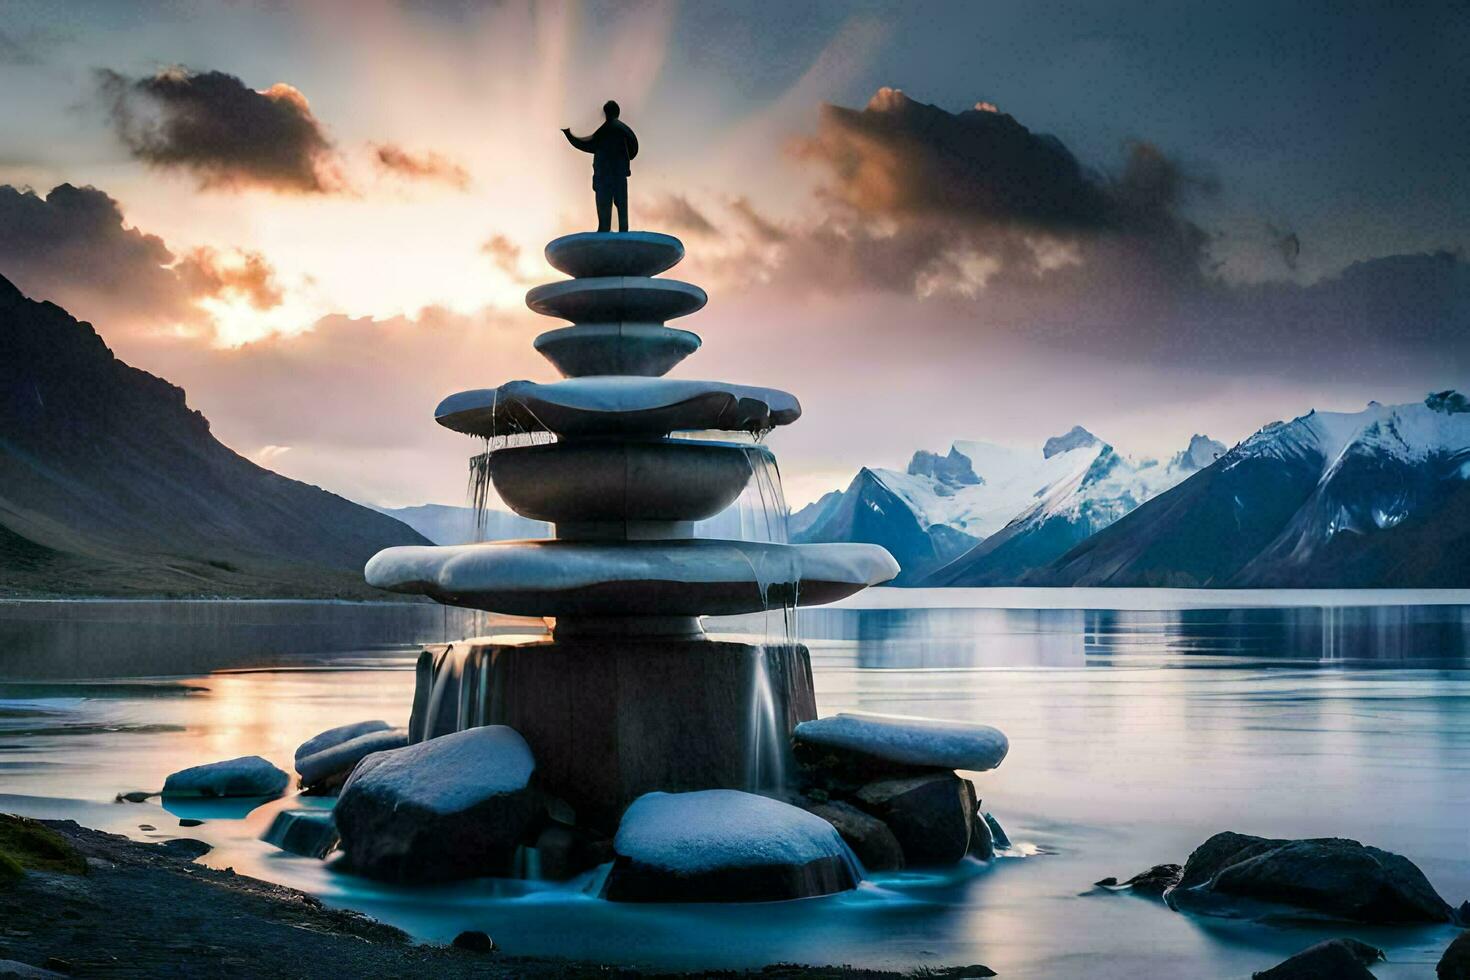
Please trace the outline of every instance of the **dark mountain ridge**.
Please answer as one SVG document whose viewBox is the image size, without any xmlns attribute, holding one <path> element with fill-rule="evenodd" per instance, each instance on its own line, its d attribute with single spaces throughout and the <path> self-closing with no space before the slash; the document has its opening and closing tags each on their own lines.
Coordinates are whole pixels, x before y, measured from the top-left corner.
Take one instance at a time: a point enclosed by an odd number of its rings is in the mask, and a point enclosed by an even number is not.
<svg viewBox="0 0 1470 980">
<path fill-rule="evenodd" d="M 362 582 L 361 567 L 376 550 L 393 544 L 423 544 L 425 539 L 400 522 L 321 489 L 276 474 L 239 455 L 212 437 L 206 417 L 188 407 L 183 389 L 118 360 L 90 324 L 79 322 L 53 303 L 32 301 L 0 276 L 0 594 L 316 596 L 383 598 Z"/>
</svg>

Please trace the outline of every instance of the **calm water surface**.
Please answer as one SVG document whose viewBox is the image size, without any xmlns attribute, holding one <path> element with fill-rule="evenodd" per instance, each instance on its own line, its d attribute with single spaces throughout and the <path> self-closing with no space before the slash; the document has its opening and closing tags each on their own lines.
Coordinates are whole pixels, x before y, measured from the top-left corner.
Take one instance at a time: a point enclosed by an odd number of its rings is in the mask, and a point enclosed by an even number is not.
<svg viewBox="0 0 1470 980">
<path fill-rule="evenodd" d="M 571 887 L 519 882 L 408 889 L 375 885 L 278 852 L 256 840 L 276 810 L 306 801 L 278 800 L 245 812 L 110 803 L 117 791 L 157 788 L 177 768 L 241 754 L 262 754 L 288 770 L 296 744 L 329 725 L 375 717 L 404 723 L 412 690 L 413 644 L 477 626 L 434 610 L 339 604 L 139 604 L 143 626 L 121 604 L 57 603 L 44 612 L 0 602 L 0 677 L 53 676 L 49 681 L 0 680 L 0 810 L 62 817 L 146 839 L 189 834 L 216 844 L 204 862 L 294 885 L 442 942 L 466 928 L 484 928 L 508 951 L 691 968 L 796 961 L 903 967 L 983 962 L 1007 977 L 1244 977 L 1327 935 L 1352 934 L 1390 950 L 1379 977 L 1426 977 L 1453 933 L 1447 928 L 1370 930 L 1269 927 L 1188 918 L 1131 896 L 1091 893 L 1090 882 L 1185 858 L 1191 848 L 1219 829 L 1274 836 L 1348 836 L 1407 854 L 1454 905 L 1470 896 L 1470 596 L 1460 594 L 1405 595 L 958 590 L 937 594 L 883 590 L 860 607 L 802 612 L 822 713 L 854 709 L 986 722 L 1008 733 L 1012 752 L 1000 770 L 977 777 L 982 795 L 1018 845 L 1016 855 L 939 874 L 879 875 L 849 895 L 772 906 L 613 906 Z M 179 816 L 202 816 L 205 825 L 180 832 Z M 111 676 L 79 681 L 83 665 Z"/>
</svg>

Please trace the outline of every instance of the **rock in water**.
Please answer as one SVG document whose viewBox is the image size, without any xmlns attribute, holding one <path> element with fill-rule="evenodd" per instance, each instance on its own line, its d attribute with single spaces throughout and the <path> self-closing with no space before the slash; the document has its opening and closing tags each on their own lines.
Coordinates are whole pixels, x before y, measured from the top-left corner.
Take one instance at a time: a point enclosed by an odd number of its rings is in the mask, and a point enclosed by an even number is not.
<svg viewBox="0 0 1470 980">
<path fill-rule="evenodd" d="M 1383 951 L 1354 939 L 1340 938 L 1318 943 L 1296 954 L 1274 967 L 1252 974 L 1253 980 L 1374 980 L 1374 975 L 1367 969 L 1368 965 L 1384 959 Z"/>
<path fill-rule="evenodd" d="M 294 756 L 294 761 L 299 773 L 301 760 L 324 750 L 370 733 L 388 730 L 392 727 L 384 720 L 369 720 L 335 727 L 324 731 L 303 742 L 297 749 Z"/>
<path fill-rule="evenodd" d="M 684 793 L 652 792 L 639 797 L 626 811 L 614 840 L 615 860 L 603 893 L 608 900 L 635 902 L 732 902 L 785 900 L 827 894 L 855 887 L 859 878 L 851 852 L 835 828 L 822 818 L 780 801 L 733 790 L 707 790 Z"/>
<path fill-rule="evenodd" d="M 996 845 L 990 827 L 983 814 L 977 812 L 972 820 L 970 842 L 967 851 L 968 855 L 982 861 L 990 861 L 995 857 Z"/>
<path fill-rule="evenodd" d="M 374 729 L 320 749 L 304 756 L 298 754 L 295 765 L 303 786 L 310 788 L 330 783 L 337 777 L 344 780 L 360 760 L 375 752 L 400 748 L 408 744 L 407 729 Z"/>
<path fill-rule="evenodd" d="M 871 776 L 920 769 L 935 769 L 984 771 L 997 767 L 1008 752 L 1008 741 L 1002 732 L 986 725 L 851 713 L 845 713 L 797 724 L 794 735 L 797 752 L 805 761 L 824 755 L 834 756 L 843 764 Z"/>
<path fill-rule="evenodd" d="M 1165 900 L 1175 909 L 1203 914 L 1246 917 L 1286 914 L 1333 918 L 1370 923 L 1451 922 L 1453 912 L 1413 862 L 1399 855 L 1343 838 L 1276 840 L 1226 832 L 1211 837 L 1188 857 L 1180 882 L 1165 893 Z"/>
<path fill-rule="evenodd" d="M 259 756 L 248 756 L 184 769 L 168 776 L 163 789 L 163 796 L 216 798 L 235 797 L 275 797 L 285 791 L 289 781 L 287 774 Z"/>
<path fill-rule="evenodd" d="M 496 950 L 496 944 L 485 932 L 476 930 L 460 932 L 452 942 L 452 947 L 476 953 L 490 953 Z"/>
<path fill-rule="evenodd" d="M 333 814 L 351 867 L 362 874 L 382 879 L 426 881 L 509 874 L 514 866 L 514 854 L 538 809 L 537 795 L 530 782 L 536 767 L 530 748 L 516 731 L 506 726 L 487 726 L 454 733 L 394 750 L 375 753 L 362 760 L 344 786 Z"/>
<path fill-rule="evenodd" d="M 1120 883 L 1116 878 L 1107 878 L 1095 883 L 1097 886 L 1117 891 L 1127 890 L 1154 899 L 1162 899 L 1166 891 L 1179 883 L 1182 875 L 1182 867 L 1176 864 L 1164 864 L 1155 866 Z"/>
<path fill-rule="evenodd" d="M 1461 932 L 1449 945 L 1442 956 L 1436 968 L 1436 980 L 1470 980 L 1470 932 Z"/>
<path fill-rule="evenodd" d="M 977 805 L 971 785 L 951 772 L 874 781 L 859 789 L 855 797 L 857 804 L 886 823 L 900 843 L 907 865 L 938 865 L 955 863 L 965 857 L 968 849 Z"/>
<path fill-rule="evenodd" d="M 983 819 L 991 833 L 995 849 L 1000 850 L 1009 849 L 1013 844 L 997 820 L 992 814 L 987 811 L 983 813 Z"/>
<path fill-rule="evenodd" d="M 805 807 L 809 812 L 821 817 L 834 826 L 868 871 L 898 870 L 904 868 L 904 854 L 901 846 L 890 828 L 877 818 L 841 801 L 831 801 Z"/>
<path fill-rule="evenodd" d="M 330 810 L 297 809 L 278 812 L 261 839 L 291 853 L 307 857 L 324 858 L 338 845 L 339 835 Z"/>
</svg>

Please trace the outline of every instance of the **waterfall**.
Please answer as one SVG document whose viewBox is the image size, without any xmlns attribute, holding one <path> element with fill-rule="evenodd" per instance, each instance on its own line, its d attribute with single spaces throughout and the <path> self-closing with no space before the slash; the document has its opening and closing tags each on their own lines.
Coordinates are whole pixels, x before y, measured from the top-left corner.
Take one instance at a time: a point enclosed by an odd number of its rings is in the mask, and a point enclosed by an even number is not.
<svg viewBox="0 0 1470 980">
<path fill-rule="evenodd" d="M 746 789 L 751 792 L 779 795 L 786 785 L 786 759 L 789 749 L 787 744 L 788 736 L 778 711 L 768 663 L 770 652 L 770 645 L 764 644 L 757 648 L 752 661 L 753 672 L 748 720 Z"/>
</svg>

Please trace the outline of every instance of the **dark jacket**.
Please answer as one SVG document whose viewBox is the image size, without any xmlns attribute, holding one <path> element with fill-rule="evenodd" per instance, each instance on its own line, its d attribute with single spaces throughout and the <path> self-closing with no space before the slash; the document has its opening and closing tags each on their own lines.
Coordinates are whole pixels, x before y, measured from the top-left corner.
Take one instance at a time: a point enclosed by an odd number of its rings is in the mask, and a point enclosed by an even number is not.
<svg viewBox="0 0 1470 980">
<path fill-rule="evenodd" d="M 638 141 L 632 129 L 618 119 L 606 120 L 589 138 L 576 137 L 568 131 L 565 135 L 573 146 L 594 155 L 593 168 L 594 176 L 629 176 L 631 172 L 629 162 L 638 154 Z"/>
</svg>

